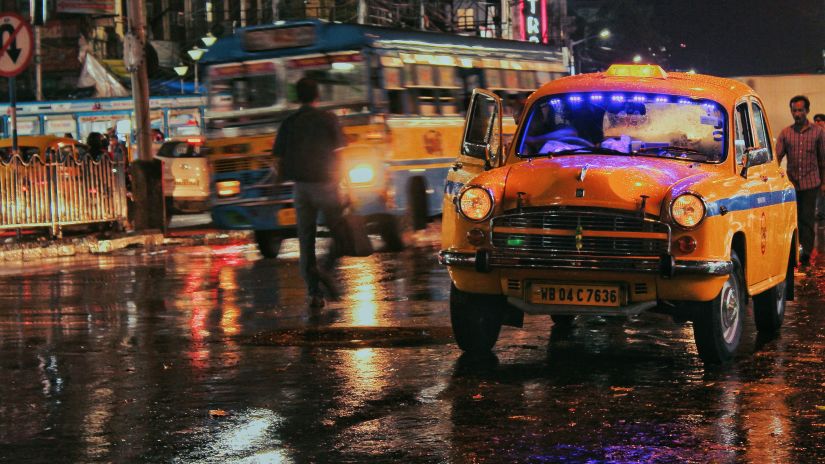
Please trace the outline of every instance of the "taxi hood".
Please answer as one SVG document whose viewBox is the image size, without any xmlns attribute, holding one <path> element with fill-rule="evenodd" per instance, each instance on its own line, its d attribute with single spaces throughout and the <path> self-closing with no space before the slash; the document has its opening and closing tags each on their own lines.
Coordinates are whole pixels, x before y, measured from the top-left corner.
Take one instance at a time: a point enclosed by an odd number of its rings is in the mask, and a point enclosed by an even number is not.
<svg viewBox="0 0 825 464">
<path fill-rule="evenodd" d="M 597 207 L 638 211 L 642 201 L 642 195 L 648 196 L 645 205 L 646 213 L 657 216 L 661 213 L 661 204 L 675 184 L 691 184 L 710 174 L 703 167 L 702 163 L 685 161 L 667 160 L 638 156 L 592 155 L 577 155 L 552 158 L 535 158 L 511 166 L 502 200 L 503 210 L 509 210 L 517 207 L 520 192 L 522 207 L 570 206 Z"/>
</svg>

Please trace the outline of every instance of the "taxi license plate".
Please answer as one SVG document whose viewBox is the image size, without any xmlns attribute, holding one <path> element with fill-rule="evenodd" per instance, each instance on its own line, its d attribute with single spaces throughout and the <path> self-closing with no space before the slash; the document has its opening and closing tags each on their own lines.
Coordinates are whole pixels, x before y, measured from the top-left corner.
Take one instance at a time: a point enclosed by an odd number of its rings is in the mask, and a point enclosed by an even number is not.
<svg viewBox="0 0 825 464">
<path fill-rule="evenodd" d="M 619 286 L 615 285 L 577 285 L 538 283 L 531 286 L 529 298 L 531 303 L 542 304 L 572 305 L 587 306 L 607 306 L 611 307 L 620 306 L 621 302 L 621 294 Z"/>
<path fill-rule="evenodd" d="M 296 210 L 293 208 L 285 208 L 278 211 L 277 216 L 278 223 L 283 226 L 290 225 L 294 225 L 297 223 L 296 216 Z"/>
</svg>

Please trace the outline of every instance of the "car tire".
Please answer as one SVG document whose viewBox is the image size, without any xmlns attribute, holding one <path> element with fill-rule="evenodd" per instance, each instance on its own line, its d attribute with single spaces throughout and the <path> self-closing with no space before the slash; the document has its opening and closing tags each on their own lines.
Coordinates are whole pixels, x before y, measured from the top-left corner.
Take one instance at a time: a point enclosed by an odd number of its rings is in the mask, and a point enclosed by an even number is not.
<svg viewBox="0 0 825 464">
<path fill-rule="evenodd" d="M 739 346 L 743 330 L 743 321 L 747 299 L 741 264 L 736 253 L 732 251 L 731 256 L 733 268 L 718 295 L 711 301 L 700 303 L 694 309 L 693 321 L 694 337 L 699 356 L 705 363 L 714 364 L 720 364 L 730 361 L 734 356 Z"/>
<path fill-rule="evenodd" d="M 788 285 L 793 286 L 793 268 L 790 264 L 786 273 L 786 279 L 774 287 L 754 296 L 753 300 L 754 320 L 757 330 L 764 333 L 774 333 L 779 330 L 784 320 L 786 304 L 786 300 L 788 293 Z"/>
<path fill-rule="evenodd" d="M 450 298 L 450 312 L 452 328 L 455 340 L 460 349 L 470 354 L 482 354 L 489 353 L 497 341 L 502 325 L 504 313 L 500 304 L 504 301 L 491 295 L 477 294 L 464 292 L 451 285 Z"/>
<path fill-rule="evenodd" d="M 380 214 L 375 216 L 376 228 L 384 243 L 384 247 L 385 251 L 394 252 L 402 251 L 405 247 L 403 236 L 403 221 L 399 218 L 391 214 Z"/>
<path fill-rule="evenodd" d="M 424 178 L 420 177 L 413 177 L 408 184 L 408 213 L 413 230 L 424 230 L 427 226 L 428 211 L 427 204 L 426 183 Z"/>
<path fill-rule="evenodd" d="M 255 230 L 255 239 L 259 250 L 263 257 L 269 259 L 277 258 L 280 250 L 283 238 L 279 232 L 275 230 Z"/>
<path fill-rule="evenodd" d="M 574 320 L 576 316 L 570 315 L 550 315 L 553 322 L 553 327 L 562 328 L 568 328 L 572 327 Z"/>
</svg>

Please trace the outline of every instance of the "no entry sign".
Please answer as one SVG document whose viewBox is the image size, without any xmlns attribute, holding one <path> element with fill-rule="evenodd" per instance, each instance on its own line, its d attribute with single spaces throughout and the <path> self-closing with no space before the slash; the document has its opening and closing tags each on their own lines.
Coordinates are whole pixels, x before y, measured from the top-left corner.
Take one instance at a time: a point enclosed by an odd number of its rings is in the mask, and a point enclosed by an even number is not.
<svg viewBox="0 0 825 464">
<path fill-rule="evenodd" d="M 21 73 L 29 64 L 32 58 L 33 52 L 34 41 L 31 27 L 27 20 L 15 13 L 0 13 L 0 76 L 7 77 L 13 77 Z"/>
</svg>

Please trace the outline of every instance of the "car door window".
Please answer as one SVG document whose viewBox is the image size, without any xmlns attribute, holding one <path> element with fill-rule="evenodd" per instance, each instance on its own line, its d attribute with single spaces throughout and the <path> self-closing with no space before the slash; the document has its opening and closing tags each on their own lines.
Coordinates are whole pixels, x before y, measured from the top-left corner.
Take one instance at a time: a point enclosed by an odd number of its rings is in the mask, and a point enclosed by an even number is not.
<svg viewBox="0 0 825 464">
<path fill-rule="evenodd" d="M 768 137 L 768 132 L 764 114 L 760 106 L 754 101 L 752 105 L 755 133 L 756 137 L 759 142 L 760 147 L 766 148 L 771 155 L 771 159 L 773 159 L 773 155 Z"/>
<path fill-rule="evenodd" d="M 745 152 L 748 148 L 753 147 L 753 139 L 749 117 L 749 113 L 747 103 L 741 103 L 736 108 L 735 125 L 734 123 L 735 132 L 734 137 L 736 164 L 741 166 Z"/>
</svg>

